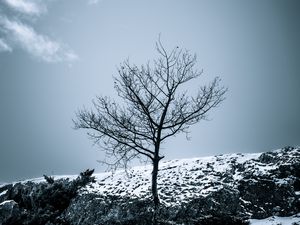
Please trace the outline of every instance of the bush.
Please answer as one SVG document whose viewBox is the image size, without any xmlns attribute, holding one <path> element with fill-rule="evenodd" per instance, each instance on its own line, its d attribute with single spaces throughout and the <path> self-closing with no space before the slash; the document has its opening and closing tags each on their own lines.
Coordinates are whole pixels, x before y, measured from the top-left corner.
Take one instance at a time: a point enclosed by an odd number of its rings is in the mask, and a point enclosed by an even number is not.
<svg viewBox="0 0 300 225">
<path fill-rule="evenodd" d="M 19 209 L 19 214 L 16 216 L 21 219 L 17 221 L 12 218 L 8 218 L 0 222 L 4 225 L 24 224 L 29 225 L 68 225 L 69 223 L 62 218 L 60 216 L 64 210 L 68 207 L 72 199 L 76 196 L 79 189 L 91 182 L 95 180 L 92 176 L 94 170 L 87 170 L 81 173 L 75 180 L 70 181 L 67 179 L 60 179 L 55 181 L 52 177 L 44 176 L 46 182 L 40 183 L 27 182 L 25 183 L 18 183 L 14 185 L 6 186 L 7 192 L 3 201 L 8 200 L 13 200 L 16 202 Z M 11 217 L 16 217 L 15 215 L 11 215 Z"/>
</svg>

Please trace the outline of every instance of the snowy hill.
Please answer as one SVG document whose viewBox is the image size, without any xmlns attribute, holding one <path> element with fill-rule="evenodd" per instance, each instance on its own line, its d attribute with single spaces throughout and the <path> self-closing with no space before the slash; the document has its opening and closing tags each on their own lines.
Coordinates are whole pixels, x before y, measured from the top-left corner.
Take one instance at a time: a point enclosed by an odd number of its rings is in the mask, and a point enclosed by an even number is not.
<svg viewBox="0 0 300 225">
<path fill-rule="evenodd" d="M 183 202 L 187 202 L 191 199 L 201 196 L 206 196 L 212 192 L 217 191 L 225 187 L 234 187 L 247 173 L 264 174 L 273 169 L 278 165 L 284 163 L 284 159 L 279 162 L 268 164 L 259 164 L 260 153 L 256 154 L 231 154 L 208 157 L 176 160 L 166 161 L 162 161 L 159 168 L 158 183 L 160 197 L 162 202 L 166 204 L 179 204 Z M 90 193 L 106 194 L 123 196 L 125 195 L 138 198 L 145 198 L 150 197 L 151 178 L 152 166 L 148 165 L 149 166 L 135 167 L 128 171 L 117 171 L 113 174 L 111 173 L 95 174 L 97 182 L 89 186 L 86 191 Z"/>
<path fill-rule="evenodd" d="M 158 189 L 161 202 L 161 224 L 245 224 L 250 219 L 251 224 L 300 224 L 300 170 L 300 148 L 287 147 L 271 152 L 252 154 L 230 154 L 199 158 L 162 161 L 159 168 Z M 145 224 L 149 224 L 152 212 L 151 189 L 151 165 L 135 167 L 127 171 L 120 170 L 113 173 L 94 174 L 95 180 L 89 177 L 81 176 L 77 178 L 72 175 L 67 181 L 63 176 L 55 177 L 54 183 L 47 184 L 41 179 L 34 179 L 30 181 L 0 187 L 0 223 L 1 221 L 1 205 L 10 204 L 12 208 L 17 207 L 23 209 L 28 204 L 31 208 L 37 207 L 32 196 L 37 195 L 36 200 L 42 202 L 38 207 L 42 208 L 47 206 L 57 207 L 55 203 L 45 203 L 44 197 L 52 193 L 54 197 L 65 198 L 66 193 L 69 198 L 55 217 L 63 218 L 66 224 Z M 56 222 L 51 220 L 53 224 L 63 224 Z M 43 195 L 44 190 L 47 190 L 47 195 Z M 16 203 L 6 203 L 12 200 Z M 22 198 L 22 193 L 27 195 Z M 32 197 L 27 199 L 28 194 Z M 59 187 L 59 192 L 55 189 Z M 46 202 L 52 200 L 48 198 Z"/>
<path fill-rule="evenodd" d="M 181 204 L 195 198 L 208 195 L 224 188 L 237 188 L 241 180 L 249 179 L 249 176 L 262 177 L 267 176 L 273 179 L 276 184 L 283 185 L 290 183 L 291 177 L 277 177 L 279 168 L 297 163 L 300 163 L 300 152 L 299 148 L 288 149 L 288 148 L 266 153 L 244 154 L 230 154 L 199 158 L 185 159 L 166 161 L 162 161 L 159 168 L 158 184 L 160 197 L 163 204 L 170 205 Z M 127 171 L 117 171 L 113 174 L 109 173 L 95 174 L 97 182 L 88 186 L 84 192 L 106 195 L 105 194 L 120 196 L 128 196 L 136 198 L 146 198 L 151 196 L 150 190 L 152 166 L 147 166 L 135 167 Z"/>
</svg>

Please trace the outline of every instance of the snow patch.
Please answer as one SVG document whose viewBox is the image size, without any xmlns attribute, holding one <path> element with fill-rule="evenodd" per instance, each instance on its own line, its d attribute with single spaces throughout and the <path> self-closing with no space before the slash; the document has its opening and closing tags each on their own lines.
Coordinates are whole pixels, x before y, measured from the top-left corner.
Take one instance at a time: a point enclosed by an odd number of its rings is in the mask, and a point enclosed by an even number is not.
<svg viewBox="0 0 300 225">
<path fill-rule="evenodd" d="M 4 202 L 0 203 L 0 206 L 4 205 L 8 203 L 17 204 L 14 200 L 5 200 L 7 201 L 2 201 Z"/>
<path fill-rule="evenodd" d="M 299 223 L 300 221 L 300 216 L 299 214 L 294 216 L 288 217 L 279 217 L 275 216 L 264 219 L 259 219 L 261 220 L 255 219 L 251 219 L 250 221 L 250 225 L 293 225 L 295 223 Z"/>
<path fill-rule="evenodd" d="M 0 193 L 0 196 L 5 195 L 7 192 L 7 190 L 3 191 Z"/>
</svg>

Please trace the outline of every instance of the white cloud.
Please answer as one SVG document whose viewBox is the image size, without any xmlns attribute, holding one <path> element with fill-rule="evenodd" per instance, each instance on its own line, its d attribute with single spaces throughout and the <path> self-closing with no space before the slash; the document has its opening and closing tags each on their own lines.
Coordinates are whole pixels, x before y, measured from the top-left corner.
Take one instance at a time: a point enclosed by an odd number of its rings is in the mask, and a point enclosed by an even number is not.
<svg viewBox="0 0 300 225">
<path fill-rule="evenodd" d="M 45 12 L 46 10 L 46 6 L 39 1 L 27 0 L 4 0 L 7 5 L 11 8 L 17 11 L 27 14 L 34 15 L 38 15 Z"/>
<path fill-rule="evenodd" d="M 20 48 L 39 59 L 46 62 L 61 62 L 66 61 L 71 62 L 78 59 L 78 56 L 69 48 L 65 45 L 52 39 L 46 35 L 41 34 L 34 29 L 34 21 L 42 15 L 42 14 L 47 12 L 47 4 L 52 0 L 0 0 L 0 52 L 11 52 L 15 49 Z M 10 9 L 6 12 L 1 10 L 1 6 L 3 6 L 6 5 L 5 9 Z"/>
<path fill-rule="evenodd" d="M 11 41 L 17 46 L 22 48 L 31 54 L 40 59 L 47 62 L 51 62 L 72 61 L 78 59 L 77 55 L 67 48 L 59 43 L 52 40 L 48 37 L 37 33 L 33 28 L 20 22 L 10 20 L 6 18 L 0 18 L 0 25 L 2 25 L 8 34 L 5 36 L 9 36 Z"/>
<path fill-rule="evenodd" d="M 12 52 L 12 48 L 2 39 L 0 37 L 0 52 Z"/>
</svg>

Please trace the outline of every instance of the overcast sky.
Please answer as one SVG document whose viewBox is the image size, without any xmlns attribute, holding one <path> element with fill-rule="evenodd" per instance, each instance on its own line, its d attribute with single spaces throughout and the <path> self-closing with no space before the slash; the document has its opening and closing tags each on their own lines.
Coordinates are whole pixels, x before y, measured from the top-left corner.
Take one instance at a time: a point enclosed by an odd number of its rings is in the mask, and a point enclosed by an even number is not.
<svg viewBox="0 0 300 225">
<path fill-rule="evenodd" d="M 155 44 L 160 33 L 162 41 L 168 50 L 176 46 L 188 49 L 198 55 L 198 68 L 204 70 L 203 78 L 191 83 L 189 89 L 193 89 L 217 76 L 221 76 L 223 84 L 229 88 L 225 101 L 209 115 L 210 121 L 203 121 L 193 127 L 190 131 L 191 140 L 187 142 L 184 136 L 169 139 L 162 149 L 167 159 L 195 157 L 234 152 L 260 152 L 279 148 L 289 145 L 300 145 L 300 19 L 300 1 L 294 0 L 248 0 L 207 1 L 195 0 L 50 0 L 0 0 L 0 168 L 0 181 L 9 181 L 41 176 L 43 174 L 76 174 L 87 168 L 94 168 L 99 172 L 104 171 L 105 167 L 98 164 L 96 159 L 101 159 L 105 156 L 88 138 L 85 131 L 74 130 L 72 121 L 75 117 L 75 111 L 83 106 L 90 106 L 91 100 L 97 95 L 115 96 L 112 77 L 116 72 L 116 66 L 127 58 L 139 65 L 156 58 Z"/>
</svg>

